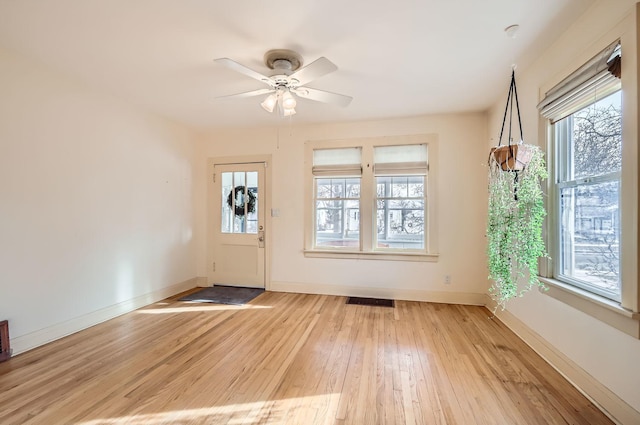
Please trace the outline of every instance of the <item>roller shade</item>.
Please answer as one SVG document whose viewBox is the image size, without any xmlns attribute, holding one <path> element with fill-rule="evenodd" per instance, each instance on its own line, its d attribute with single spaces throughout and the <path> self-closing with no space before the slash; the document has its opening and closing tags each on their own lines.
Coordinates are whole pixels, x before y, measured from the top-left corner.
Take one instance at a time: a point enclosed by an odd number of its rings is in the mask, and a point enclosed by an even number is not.
<svg viewBox="0 0 640 425">
<path fill-rule="evenodd" d="M 359 176 L 362 174 L 361 157 L 361 148 L 340 148 L 336 149 L 319 149 L 313 151 L 313 162 L 312 173 L 316 176 Z"/>
<path fill-rule="evenodd" d="M 555 122 L 592 103 L 607 96 L 620 89 L 620 81 L 621 47 L 618 40 L 610 45 L 593 58 L 546 93 L 545 97 L 538 105 L 541 115 Z"/>
<path fill-rule="evenodd" d="M 427 151 L 427 147 L 424 143 L 419 145 L 380 146 L 374 148 L 374 171 L 375 175 L 426 175 L 428 170 Z"/>
</svg>

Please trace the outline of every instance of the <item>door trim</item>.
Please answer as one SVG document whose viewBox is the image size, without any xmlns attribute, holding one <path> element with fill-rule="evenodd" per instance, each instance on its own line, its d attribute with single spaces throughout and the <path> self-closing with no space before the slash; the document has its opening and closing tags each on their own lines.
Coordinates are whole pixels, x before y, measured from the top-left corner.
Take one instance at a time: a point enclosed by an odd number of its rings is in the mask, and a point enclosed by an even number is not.
<svg viewBox="0 0 640 425">
<path fill-rule="evenodd" d="M 215 201 L 213 196 L 214 190 L 213 173 L 214 175 L 216 165 L 253 164 L 263 163 L 265 168 L 264 171 L 264 186 L 263 191 L 265 200 L 263 206 L 265 213 L 265 246 L 264 250 L 265 254 L 265 290 L 271 290 L 271 250 L 272 228 L 271 211 L 272 207 L 271 200 L 271 188 L 272 180 L 271 169 L 272 157 L 268 153 L 267 155 L 256 155 L 213 157 L 207 159 L 206 210 L 206 255 L 207 261 L 206 265 L 207 285 L 212 285 L 209 281 L 210 269 L 213 264 L 213 227 L 215 224 L 213 218 L 215 205 Z"/>
</svg>

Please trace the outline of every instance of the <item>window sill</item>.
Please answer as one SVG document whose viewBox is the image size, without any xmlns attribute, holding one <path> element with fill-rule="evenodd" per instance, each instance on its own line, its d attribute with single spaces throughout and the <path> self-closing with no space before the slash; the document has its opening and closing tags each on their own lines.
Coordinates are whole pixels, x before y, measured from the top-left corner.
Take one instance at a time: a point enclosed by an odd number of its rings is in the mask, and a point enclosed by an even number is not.
<svg viewBox="0 0 640 425">
<path fill-rule="evenodd" d="M 422 262 L 437 262 L 440 254 L 432 254 L 405 252 L 401 253 L 397 252 L 380 251 L 372 252 L 333 250 L 304 250 L 305 257 L 314 258 L 356 259 L 359 260 L 380 260 L 399 261 Z"/>
<path fill-rule="evenodd" d="M 552 297 L 621 331 L 640 340 L 640 313 L 630 311 L 621 307 L 619 303 L 553 279 L 540 277 L 540 280 L 547 285 L 548 290 L 539 290 L 544 294 Z"/>
</svg>

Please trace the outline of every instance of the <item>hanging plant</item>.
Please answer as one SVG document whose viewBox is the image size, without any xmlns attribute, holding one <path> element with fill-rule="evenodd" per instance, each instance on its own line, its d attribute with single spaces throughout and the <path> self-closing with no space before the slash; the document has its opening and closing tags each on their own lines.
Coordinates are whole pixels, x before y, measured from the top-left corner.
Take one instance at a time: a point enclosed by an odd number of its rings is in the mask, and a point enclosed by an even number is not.
<svg viewBox="0 0 640 425">
<path fill-rule="evenodd" d="M 545 287 L 538 277 L 538 258 L 547 256 L 542 234 L 542 224 L 546 214 L 540 182 L 548 176 L 542 151 L 536 146 L 522 143 L 522 129 L 515 85 L 515 76 L 512 72 L 512 80 L 503 121 L 498 147 L 492 149 L 489 158 L 489 195 L 487 235 L 488 243 L 489 277 L 493 281 L 489 291 L 500 307 L 504 308 L 507 301 L 526 292 L 535 286 Z M 521 143 L 511 144 L 511 114 L 509 121 L 509 144 L 505 146 L 500 145 L 510 104 L 512 111 L 515 98 L 520 127 Z M 520 279 L 527 282 L 521 291 L 518 286 Z"/>
<path fill-rule="evenodd" d="M 489 210 L 487 234 L 488 241 L 489 275 L 493 282 L 489 292 L 503 309 L 508 300 L 519 295 L 535 286 L 545 287 L 538 279 L 538 258 L 547 256 L 542 234 L 542 224 L 546 214 L 540 182 L 547 177 L 547 171 L 541 150 L 535 146 L 527 145 L 533 154 L 525 170 L 514 172 L 505 172 L 492 155 L 489 170 Z M 518 279 L 527 279 L 528 272 L 528 279 L 524 290 L 518 292 Z"/>
</svg>

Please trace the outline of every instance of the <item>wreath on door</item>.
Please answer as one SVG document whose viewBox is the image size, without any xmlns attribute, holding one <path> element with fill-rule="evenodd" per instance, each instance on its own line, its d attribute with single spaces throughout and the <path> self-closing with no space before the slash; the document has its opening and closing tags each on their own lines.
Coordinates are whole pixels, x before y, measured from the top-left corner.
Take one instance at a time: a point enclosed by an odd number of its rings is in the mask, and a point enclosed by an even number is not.
<svg viewBox="0 0 640 425">
<path fill-rule="evenodd" d="M 227 199 L 227 204 L 229 208 L 233 208 L 234 202 L 235 199 L 235 205 L 234 214 L 237 216 L 245 216 L 245 202 L 247 207 L 247 213 L 255 213 L 255 208 L 256 196 L 251 190 L 247 190 L 247 196 L 245 199 L 245 186 L 237 186 L 229 192 Z"/>
</svg>

